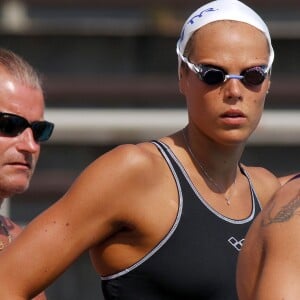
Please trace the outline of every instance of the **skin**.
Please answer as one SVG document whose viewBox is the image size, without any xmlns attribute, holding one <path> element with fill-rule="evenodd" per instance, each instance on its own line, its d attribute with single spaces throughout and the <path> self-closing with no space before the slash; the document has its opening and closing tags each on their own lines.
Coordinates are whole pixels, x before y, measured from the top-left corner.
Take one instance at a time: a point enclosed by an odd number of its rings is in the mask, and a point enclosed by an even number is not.
<svg viewBox="0 0 300 300">
<path fill-rule="evenodd" d="M 135 263 L 147 254 L 169 231 L 175 219 L 178 208 L 178 192 L 172 175 L 166 163 L 154 145 L 150 143 L 142 143 L 137 145 L 122 145 L 98 158 L 82 172 L 64 196 L 30 223 L 16 241 L 0 254 L 0 280 L 7 288 L 0 292 L 0 299 L 27 299 L 43 289 L 53 281 L 84 251 L 89 250 L 92 262 L 97 272 L 101 275 L 113 274 Z M 187 102 L 189 121 L 186 132 L 191 147 L 197 158 L 202 161 L 211 177 L 223 188 L 221 192 L 215 190 L 203 176 L 187 150 L 181 131 L 160 139 L 169 146 L 184 166 L 195 186 L 213 208 L 227 217 L 241 219 L 249 215 L 251 208 L 251 199 L 248 182 L 237 167 L 247 139 L 256 127 L 262 113 L 266 94 L 270 84 L 269 78 L 259 87 L 247 87 L 237 80 L 230 80 L 223 84 L 209 87 L 198 79 L 196 75 L 182 66 L 179 87 Z M 230 73 L 240 74 L 245 68 L 268 63 L 268 49 L 265 37 L 256 29 L 243 23 L 217 22 L 201 29 L 197 32 L 191 60 L 198 63 L 210 63 L 221 67 Z M 280 184 L 275 176 L 263 168 L 245 167 L 250 174 L 256 191 L 262 204 L 268 201 Z M 224 199 L 224 193 L 230 194 L 232 203 L 229 208 Z M 240 112 L 238 117 L 229 117 L 228 112 Z M 27 259 L 34 256 L 34 260 Z"/>
<path fill-rule="evenodd" d="M 27 190 L 37 162 L 40 154 L 40 145 L 34 141 L 32 131 L 28 128 L 18 136 L 14 137 L 8 137 L 0 133 L 0 206 L 4 199 Z M 31 122 L 37 120 L 42 120 L 44 112 L 44 100 L 42 91 L 25 86 L 17 81 L 0 66 L 0 111 L 16 114 L 22 116 Z M 0 216 L 1 220 L 14 238 L 22 231 L 21 227 L 16 224 L 8 217 Z M 0 239 L 7 245 L 7 236 L 0 228 Z M 38 300 L 46 299 L 45 293 L 43 293 L 33 299 Z"/>
<path fill-rule="evenodd" d="M 300 272 L 300 262 L 299 249 L 300 245 L 299 232 L 300 220 L 299 216 L 300 210 L 300 179 L 294 179 L 285 185 L 277 192 L 264 211 L 260 214 L 252 225 L 246 237 L 245 243 L 239 257 L 237 273 L 237 286 L 240 300 L 290 300 L 299 298 L 300 290 L 299 284 Z"/>
<path fill-rule="evenodd" d="M 282 185 L 284 185 L 285 184 L 295 176 L 300 173 L 298 172 L 296 173 L 294 173 L 283 176 L 278 178 L 281 184 Z"/>
</svg>

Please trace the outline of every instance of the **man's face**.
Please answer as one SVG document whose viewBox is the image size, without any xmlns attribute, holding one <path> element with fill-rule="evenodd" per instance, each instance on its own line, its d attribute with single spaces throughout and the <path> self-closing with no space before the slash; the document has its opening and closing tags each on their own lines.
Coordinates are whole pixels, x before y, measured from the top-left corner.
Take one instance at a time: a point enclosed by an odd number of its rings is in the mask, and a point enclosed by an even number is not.
<svg viewBox="0 0 300 300">
<path fill-rule="evenodd" d="M 40 145 L 34 140 L 31 128 L 27 128 L 16 137 L 10 137 L 4 134 L 0 131 L 0 199 L 6 198 L 18 193 L 22 193 L 28 188 L 30 180 L 33 174 L 40 152 Z M 24 85 L 17 81 L 0 67 L 0 112 L 12 113 L 21 116 L 30 122 L 43 120 L 44 114 L 44 102 L 43 95 L 41 91 Z"/>
</svg>

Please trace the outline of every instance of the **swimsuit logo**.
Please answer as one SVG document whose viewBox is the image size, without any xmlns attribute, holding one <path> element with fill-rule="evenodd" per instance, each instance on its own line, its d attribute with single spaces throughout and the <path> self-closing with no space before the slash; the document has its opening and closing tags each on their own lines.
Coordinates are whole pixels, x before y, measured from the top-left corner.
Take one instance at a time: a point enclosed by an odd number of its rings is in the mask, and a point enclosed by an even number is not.
<svg viewBox="0 0 300 300">
<path fill-rule="evenodd" d="M 238 251 L 240 251 L 243 245 L 244 239 L 244 238 L 239 241 L 236 238 L 232 237 L 228 239 L 228 242 Z"/>
</svg>

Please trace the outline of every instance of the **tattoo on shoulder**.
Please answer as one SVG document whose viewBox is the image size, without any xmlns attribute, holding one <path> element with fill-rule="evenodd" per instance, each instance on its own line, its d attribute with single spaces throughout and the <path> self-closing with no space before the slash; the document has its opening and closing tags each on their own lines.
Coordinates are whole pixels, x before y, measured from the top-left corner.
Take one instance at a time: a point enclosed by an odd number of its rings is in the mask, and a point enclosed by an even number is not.
<svg viewBox="0 0 300 300">
<path fill-rule="evenodd" d="M 300 196 L 298 192 L 297 196 L 285 205 L 281 207 L 280 208 L 278 212 L 273 216 L 272 215 L 273 210 L 275 203 L 272 203 L 272 205 L 268 210 L 262 221 L 262 226 L 266 226 L 270 225 L 274 223 L 281 223 L 286 222 L 293 218 L 294 216 L 299 215 L 299 211 L 298 210 L 300 207 Z"/>
</svg>

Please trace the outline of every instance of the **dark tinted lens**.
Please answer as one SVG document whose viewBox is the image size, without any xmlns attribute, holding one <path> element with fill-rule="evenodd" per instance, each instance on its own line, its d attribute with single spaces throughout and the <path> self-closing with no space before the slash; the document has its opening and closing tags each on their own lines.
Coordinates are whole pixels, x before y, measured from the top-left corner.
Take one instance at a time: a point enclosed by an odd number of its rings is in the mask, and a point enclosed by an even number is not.
<svg viewBox="0 0 300 300">
<path fill-rule="evenodd" d="M 264 80 L 266 76 L 266 75 L 262 67 L 255 67 L 244 71 L 241 75 L 245 76 L 244 77 L 242 81 L 246 84 L 255 85 L 260 85 Z"/>
<path fill-rule="evenodd" d="M 31 124 L 32 132 L 33 130 L 34 139 L 39 142 L 45 141 L 49 139 L 52 133 L 54 126 L 52 123 L 45 121 L 36 121 Z"/>
<path fill-rule="evenodd" d="M 208 67 L 207 67 L 203 69 L 201 76 L 201 78 L 206 84 L 211 85 L 219 84 L 223 82 L 225 78 L 225 74 L 222 70 Z"/>
<path fill-rule="evenodd" d="M 54 126 L 55 125 L 51 123 L 46 121 L 37 121 L 30 123 L 24 118 L 20 116 L 8 113 L 4 113 L 0 112 L 0 133 L 10 137 L 14 137 L 22 133 L 28 126 L 32 130 L 35 141 L 38 142 L 45 141 L 49 139 L 52 133 Z"/>
<path fill-rule="evenodd" d="M 27 128 L 29 124 L 28 123 L 26 120 L 21 117 L 18 117 L 18 116 L 2 114 L 1 116 L 0 114 L 0 132 L 8 136 L 12 136 L 10 137 L 16 136 Z"/>
</svg>

